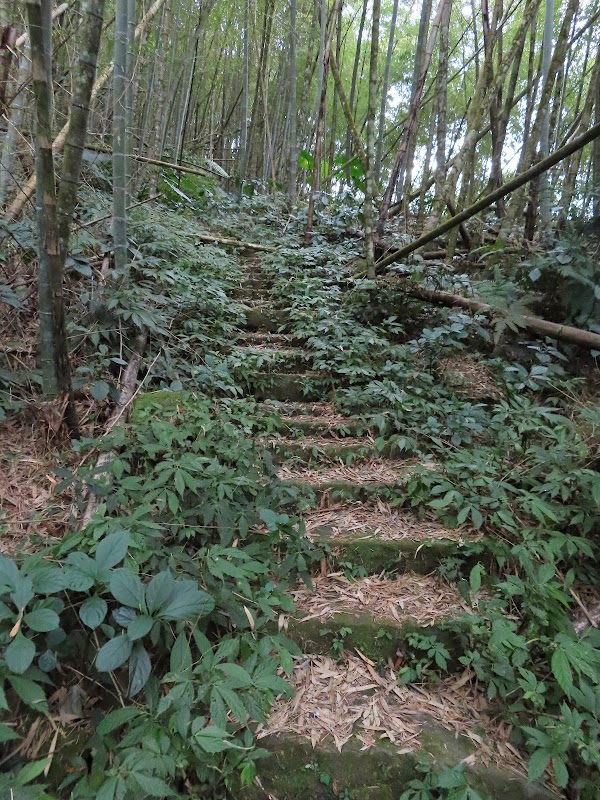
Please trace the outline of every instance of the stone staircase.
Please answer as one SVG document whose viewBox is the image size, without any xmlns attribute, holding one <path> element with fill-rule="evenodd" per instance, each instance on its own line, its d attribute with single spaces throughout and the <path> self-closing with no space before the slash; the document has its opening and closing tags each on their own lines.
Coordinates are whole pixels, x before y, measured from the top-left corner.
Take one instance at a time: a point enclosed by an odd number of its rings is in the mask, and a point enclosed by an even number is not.
<svg viewBox="0 0 600 800">
<path fill-rule="evenodd" d="M 282 481 L 301 488 L 301 513 L 307 536 L 327 553 L 312 589 L 300 585 L 293 593 L 297 611 L 280 619 L 280 626 L 301 648 L 305 657 L 296 660 L 291 680 L 296 695 L 290 700 L 280 701 L 258 736 L 273 756 L 259 763 L 257 782 L 244 796 L 281 800 L 398 798 L 415 775 L 419 757 L 428 757 L 438 770 L 466 760 L 473 785 L 489 800 L 541 799 L 558 796 L 539 785 L 527 784 L 525 764 L 470 674 L 457 673 L 434 686 L 399 686 L 397 671 L 403 662 L 403 648 L 409 636 L 438 634 L 451 661 L 458 657 L 452 638 L 444 634 L 444 621 L 469 613 L 469 607 L 456 590 L 433 574 L 442 559 L 460 552 L 466 541 L 481 538 L 470 530 L 452 530 L 393 505 L 394 489 L 410 478 L 417 460 L 395 458 L 364 424 L 343 416 L 331 401 L 337 382 L 331 374 L 310 371 L 310 355 L 286 328 L 286 309 L 270 303 L 270 281 L 257 264 L 243 276 L 236 297 L 248 306 L 244 328 L 231 352 L 232 364 L 247 392 L 283 418 L 284 435 L 261 437 L 261 442 L 271 449 Z M 348 577 L 349 564 L 356 574 Z"/>
</svg>

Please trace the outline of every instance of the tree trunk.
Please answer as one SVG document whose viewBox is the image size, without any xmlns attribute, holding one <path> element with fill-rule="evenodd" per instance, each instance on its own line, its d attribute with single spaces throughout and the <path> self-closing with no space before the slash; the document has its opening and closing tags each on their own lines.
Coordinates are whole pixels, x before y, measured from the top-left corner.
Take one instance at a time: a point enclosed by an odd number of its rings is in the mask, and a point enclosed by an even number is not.
<svg viewBox="0 0 600 800">
<path fill-rule="evenodd" d="M 365 242 L 365 258 L 368 278 L 375 278 L 374 226 L 373 203 L 376 192 L 375 169 L 376 169 L 375 136 L 376 100 L 378 76 L 379 30 L 381 5 L 379 0 L 373 0 L 369 77 L 369 88 L 366 127 L 367 125 L 367 171 L 365 177 L 365 193 L 363 210 Z"/>
<path fill-rule="evenodd" d="M 398 8 L 398 0 L 394 0 L 393 4 L 385 66 L 384 71 L 378 130 L 376 158 L 374 171 L 375 173 L 375 181 L 378 185 L 380 179 L 382 159 L 383 155 L 383 143 L 385 128 L 385 123 L 390 71 L 394 47 L 394 42 L 396 25 Z"/>
<path fill-rule="evenodd" d="M 128 255 L 126 222 L 127 190 L 127 136 L 125 98 L 126 90 L 127 32 L 128 0 L 116 0 L 115 15 L 114 64 L 113 87 L 113 219 L 114 266 L 117 273 L 122 275 L 127 271 Z"/>
</svg>

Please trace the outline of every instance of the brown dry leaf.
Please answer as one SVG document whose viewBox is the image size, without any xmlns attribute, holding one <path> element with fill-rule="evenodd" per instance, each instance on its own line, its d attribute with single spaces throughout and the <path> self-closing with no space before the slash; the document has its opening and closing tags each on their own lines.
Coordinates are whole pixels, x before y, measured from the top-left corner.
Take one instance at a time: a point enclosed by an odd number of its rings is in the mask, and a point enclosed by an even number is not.
<svg viewBox="0 0 600 800">
<path fill-rule="evenodd" d="M 525 778 L 527 774 L 526 757 L 507 741 L 507 727 L 496 720 L 496 714 L 471 675 L 468 680 L 449 678 L 434 686 L 399 686 L 394 671 L 388 670 L 383 678 L 358 657 L 347 654 L 344 663 L 337 663 L 328 657 L 316 656 L 297 659 L 295 669 L 290 679 L 296 694 L 292 700 L 278 702 L 265 725 L 258 726 L 257 738 L 280 734 L 295 734 L 311 741 L 313 747 L 328 737 L 332 737 L 339 751 L 353 735 L 361 744 L 363 750 L 373 747 L 382 737 L 388 739 L 401 754 L 419 750 L 419 735 L 425 723 L 434 723 L 470 739 L 477 749 L 468 762 L 496 766 Z M 296 700 L 301 691 L 301 702 Z"/>
<path fill-rule="evenodd" d="M 318 618 L 324 622 L 336 613 L 349 613 L 364 614 L 379 620 L 394 620 L 401 623 L 410 618 L 422 625 L 431 625 L 443 618 L 459 612 L 469 612 L 471 608 L 454 588 L 442 580 L 432 575 L 423 576 L 411 573 L 402 574 L 393 579 L 377 576 L 350 580 L 342 573 L 332 573 L 326 576 L 316 576 L 313 580 L 313 590 L 309 589 L 303 584 L 291 593 L 297 608 L 296 616 L 303 621 Z M 373 662 L 360 654 L 363 659 L 373 666 Z"/>
<path fill-rule="evenodd" d="M 446 539 L 454 541 L 476 541 L 482 536 L 465 526 L 454 529 L 449 529 L 430 519 L 421 520 L 413 513 L 399 509 L 392 509 L 386 504 L 379 500 L 375 503 L 348 501 L 305 512 L 303 516 L 309 538 L 325 535 L 332 538 L 342 538 L 348 534 L 364 533 L 366 538 L 372 537 L 381 540 L 437 540 Z"/>
<path fill-rule="evenodd" d="M 419 466 L 432 470 L 435 466 L 432 462 L 420 462 L 415 459 L 411 460 L 372 459 L 355 465 L 348 465 L 338 464 L 319 469 L 313 469 L 303 465 L 299 466 L 282 465 L 278 470 L 278 474 L 281 480 L 304 482 L 316 486 L 338 483 L 345 483 L 370 485 L 377 484 L 393 484 L 406 482 L 414 473 L 415 469 Z"/>
</svg>

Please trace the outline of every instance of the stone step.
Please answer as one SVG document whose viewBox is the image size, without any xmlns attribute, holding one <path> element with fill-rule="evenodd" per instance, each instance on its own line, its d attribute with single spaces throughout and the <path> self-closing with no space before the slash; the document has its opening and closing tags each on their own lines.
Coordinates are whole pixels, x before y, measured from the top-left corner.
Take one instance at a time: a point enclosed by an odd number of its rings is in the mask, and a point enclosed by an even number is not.
<svg viewBox="0 0 600 800">
<path fill-rule="evenodd" d="M 499 401 L 505 396 L 506 392 L 501 380 L 494 373 L 493 369 L 485 361 L 485 357 L 482 353 L 479 358 L 468 355 L 456 355 L 442 360 L 439 365 L 444 384 L 457 395 L 466 399 L 485 404 Z"/>
<path fill-rule="evenodd" d="M 419 467 L 431 469 L 435 467 L 434 462 L 421 462 L 416 459 L 395 460 L 389 459 L 373 459 L 354 465 L 339 465 L 316 468 L 300 465 L 283 465 L 279 467 L 278 474 L 281 480 L 289 484 L 311 489 L 321 500 L 321 504 L 326 499 L 333 501 L 344 499 L 362 500 L 380 496 L 389 496 L 395 488 L 407 482 Z"/>
<path fill-rule="evenodd" d="M 257 307 L 248 307 L 245 313 L 245 324 L 248 329 L 266 331 L 270 333 L 282 332 L 281 329 L 284 328 L 288 320 L 288 316 L 286 312 L 279 309 L 273 309 L 265 307 Z"/>
<path fill-rule="evenodd" d="M 299 373 L 287 373 L 257 372 L 252 375 L 246 376 L 243 382 L 248 393 L 252 394 L 259 400 L 296 401 L 307 400 L 319 400 L 332 392 L 335 382 L 331 377 L 324 373 L 311 372 Z"/>
<path fill-rule="evenodd" d="M 298 373 L 308 369 L 311 361 L 311 357 L 309 352 L 301 348 L 289 346 L 277 347 L 270 344 L 262 345 L 258 344 L 248 345 L 236 345 L 229 355 L 229 360 L 233 369 L 246 369 L 250 368 L 263 372 Z"/>
<path fill-rule="evenodd" d="M 275 403 L 271 405 L 264 404 L 264 411 L 279 413 L 282 423 L 281 432 L 312 434 L 329 437 L 361 436 L 374 433 L 374 430 L 362 421 L 346 417 L 339 413 L 334 403 Z"/>
<path fill-rule="evenodd" d="M 385 442 L 382 447 L 377 447 L 372 439 L 368 438 L 350 437 L 335 439 L 330 436 L 310 435 L 305 435 L 300 438 L 270 437 L 263 441 L 265 445 L 273 451 L 278 461 L 285 461 L 300 462 L 308 464 L 317 462 L 321 464 L 341 462 L 346 465 L 361 460 L 378 458 L 389 454 L 390 448 Z"/>
<path fill-rule="evenodd" d="M 419 761 L 427 758 L 436 772 L 465 762 L 470 784 L 488 800 L 551 800 L 557 796 L 538 783 L 527 784 L 526 758 L 510 741 L 510 727 L 498 719 L 496 708 L 470 673 L 449 677 L 434 685 L 399 686 L 397 673 L 389 667 L 379 672 L 370 658 L 347 655 L 341 663 L 323 655 L 297 658 L 289 680 L 293 696 L 278 701 L 266 723 L 257 729 L 258 744 L 268 749 L 273 757 L 257 762 L 258 781 L 243 793 L 244 799 L 275 798 L 279 800 L 329 800 L 333 797 L 350 797 L 355 800 L 397 800 L 413 778 L 422 777 L 418 769 Z"/>
<path fill-rule="evenodd" d="M 374 502 L 358 502 L 346 501 L 325 507 L 305 510 L 302 515 L 307 537 L 327 553 L 327 560 L 333 567 L 343 564 L 350 564 L 354 567 L 362 567 L 369 573 L 378 573 L 384 570 L 405 571 L 426 574 L 436 569 L 444 558 L 460 555 L 465 545 L 479 543 L 481 552 L 472 556 L 473 563 L 485 559 L 483 535 L 463 526 L 456 529 L 449 529 L 432 520 L 420 520 L 413 511 L 391 506 L 380 499 Z"/>
<path fill-rule="evenodd" d="M 260 347 L 267 346 L 271 346 L 275 348 L 284 348 L 294 346 L 297 341 L 292 334 L 278 333 L 273 333 L 265 331 L 240 331 L 237 335 L 237 340 L 234 346 L 246 346 L 250 347 L 256 345 Z"/>
<path fill-rule="evenodd" d="M 454 587 L 434 576 L 407 572 L 390 579 L 380 575 L 351 579 L 341 571 L 315 577 L 311 588 L 303 584 L 291 593 L 296 605 L 296 611 L 279 619 L 279 627 L 308 654 L 339 655 L 341 649 L 351 652 L 357 651 L 380 664 L 389 660 L 396 664 L 401 658 L 401 648 L 408 634 L 417 632 L 427 636 L 435 632 L 449 651 L 453 650 L 455 636 L 442 628 L 443 622 L 469 612 L 471 608 Z"/>
</svg>

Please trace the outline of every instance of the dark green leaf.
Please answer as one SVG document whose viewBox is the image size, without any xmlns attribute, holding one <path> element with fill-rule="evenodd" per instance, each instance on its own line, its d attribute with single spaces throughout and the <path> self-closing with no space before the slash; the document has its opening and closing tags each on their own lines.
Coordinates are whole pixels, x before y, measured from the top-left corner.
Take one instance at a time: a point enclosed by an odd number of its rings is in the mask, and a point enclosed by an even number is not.
<svg viewBox="0 0 600 800">
<path fill-rule="evenodd" d="M 120 531 L 108 535 L 100 542 L 96 550 L 95 559 L 99 567 L 103 569 L 108 569 L 113 567 L 122 561 L 126 554 L 129 546 L 130 538 L 128 531 Z"/>
<path fill-rule="evenodd" d="M 110 590 L 114 598 L 119 602 L 126 606 L 140 610 L 145 610 L 145 603 L 144 598 L 145 594 L 143 585 L 139 577 L 126 568 L 120 568 L 113 572 L 110 579 Z"/>
<path fill-rule="evenodd" d="M 175 584 L 166 602 L 160 609 L 158 615 L 162 619 L 175 621 L 186 620 L 193 621 L 200 616 L 205 616 L 213 610 L 215 605 L 213 598 L 205 592 L 198 589 L 194 581 L 180 581 Z"/>
<path fill-rule="evenodd" d="M 79 611 L 80 620 L 88 627 L 95 630 L 104 620 L 106 616 L 108 608 L 107 602 L 102 598 L 96 595 L 85 600 Z"/>
<path fill-rule="evenodd" d="M 154 621 L 149 615 L 141 615 L 132 620 L 127 629 L 127 636 L 133 641 L 142 638 L 148 634 L 153 627 Z"/>
<path fill-rule="evenodd" d="M 170 658 L 170 671 L 174 673 L 181 673 L 191 668 L 192 664 L 192 653 L 185 633 L 183 630 L 178 636 L 172 648 Z"/>
<path fill-rule="evenodd" d="M 105 643 L 99 651 L 95 663 L 97 670 L 101 672 L 108 672 L 116 669 L 125 663 L 131 654 L 132 648 L 132 643 L 126 635 L 120 635 Z"/>
<path fill-rule="evenodd" d="M 8 680 L 14 690 L 21 700 L 34 710 L 44 713 L 48 713 L 48 708 L 45 695 L 41 686 L 32 680 L 14 675 L 9 675 Z"/>
<path fill-rule="evenodd" d="M 99 401 L 104 400 L 108 395 L 110 391 L 110 386 L 106 381 L 100 380 L 93 383 L 90 387 L 90 392 L 93 398 Z"/>
<path fill-rule="evenodd" d="M 25 672 L 31 664 L 35 656 L 36 649 L 34 643 L 23 635 L 20 630 L 7 648 L 4 655 L 7 667 L 12 672 L 19 675 Z"/>
<path fill-rule="evenodd" d="M 60 620 L 56 612 L 50 609 L 42 608 L 38 608 L 24 615 L 24 622 L 30 629 L 36 632 L 49 632 L 56 629 L 60 626 Z"/>
<path fill-rule="evenodd" d="M 148 775 L 138 772 L 131 772 L 132 777 L 140 787 L 143 793 L 152 797 L 156 797 L 160 798 L 176 796 L 176 793 L 161 779 L 157 777 Z"/>
<path fill-rule="evenodd" d="M 149 613 L 154 614 L 167 600 L 173 588 L 174 581 L 171 575 L 168 571 L 163 571 L 152 578 L 146 588 L 146 601 Z"/>
<path fill-rule="evenodd" d="M 132 653 L 129 660 L 129 696 L 133 697 L 146 685 L 151 673 L 151 662 L 148 653 L 141 644 L 137 644 L 133 649 Z"/>
<path fill-rule="evenodd" d="M 96 731 L 103 736 L 108 734 L 142 714 L 138 708 L 130 707 L 125 707 L 114 710 L 105 716 L 99 724 Z"/>
</svg>

